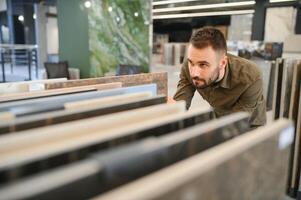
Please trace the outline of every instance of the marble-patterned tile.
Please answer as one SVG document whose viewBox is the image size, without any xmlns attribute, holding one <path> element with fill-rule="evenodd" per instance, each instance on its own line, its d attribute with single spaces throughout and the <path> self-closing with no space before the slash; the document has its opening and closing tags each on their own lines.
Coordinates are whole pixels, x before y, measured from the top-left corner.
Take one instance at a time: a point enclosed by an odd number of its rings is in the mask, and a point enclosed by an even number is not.
<svg viewBox="0 0 301 200">
<path fill-rule="evenodd" d="M 122 64 L 139 66 L 143 72 L 149 72 L 149 55 L 150 51 L 149 32 L 151 9 L 151 2 L 142 0 L 133 0 L 129 1 L 119 0 L 112 1 L 108 0 L 104 0 L 100 1 L 96 0 L 90 0 L 92 6 L 87 10 L 89 31 L 89 47 L 91 68 L 90 69 L 90 77 L 96 77 L 103 76 L 106 72 L 115 71 L 118 65 Z"/>
<path fill-rule="evenodd" d="M 284 42 L 287 36 L 288 36 L 294 33 L 295 24 L 296 16 L 296 8 L 292 7 L 277 7 L 275 8 L 267 8 L 266 12 L 265 27 L 265 33 L 264 40 L 268 42 Z"/>
<path fill-rule="evenodd" d="M 253 14 L 246 14 L 244 15 L 231 15 L 231 23 L 228 29 L 228 36 L 227 40 L 234 41 L 240 41 L 238 40 L 245 41 L 251 41 L 252 27 Z"/>
</svg>

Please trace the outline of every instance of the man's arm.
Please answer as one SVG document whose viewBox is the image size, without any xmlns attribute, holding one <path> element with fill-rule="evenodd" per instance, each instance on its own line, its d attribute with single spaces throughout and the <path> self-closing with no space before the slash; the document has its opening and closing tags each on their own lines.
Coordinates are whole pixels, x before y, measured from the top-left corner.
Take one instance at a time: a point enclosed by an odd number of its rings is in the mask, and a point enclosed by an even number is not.
<svg viewBox="0 0 301 200">
<path fill-rule="evenodd" d="M 261 126 L 266 124 L 266 104 L 263 95 L 263 83 L 261 78 L 258 78 L 253 84 L 248 87 L 246 91 L 242 94 L 237 103 L 234 107 L 235 110 L 241 110 L 249 112 L 251 114 L 250 119 L 250 125 L 253 127 Z"/>
<path fill-rule="evenodd" d="M 179 77 L 180 79 L 177 86 L 177 90 L 173 98 L 173 99 L 177 101 L 184 100 L 186 101 L 186 109 L 189 109 L 190 105 L 191 105 L 191 101 L 194 95 L 194 93 L 196 89 L 195 88 L 192 84 L 190 80 L 190 78 L 187 65 L 188 65 L 187 61 L 185 61 L 181 69 L 180 77 Z"/>
</svg>

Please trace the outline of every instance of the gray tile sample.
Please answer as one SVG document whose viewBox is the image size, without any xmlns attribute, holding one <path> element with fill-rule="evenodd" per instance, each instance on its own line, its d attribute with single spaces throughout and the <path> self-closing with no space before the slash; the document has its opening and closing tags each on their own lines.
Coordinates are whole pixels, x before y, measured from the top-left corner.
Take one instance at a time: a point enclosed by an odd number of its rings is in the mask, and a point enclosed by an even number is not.
<svg viewBox="0 0 301 200">
<path fill-rule="evenodd" d="M 163 61 L 165 65 L 174 65 L 174 56 L 175 52 L 174 45 L 171 43 L 165 43 L 163 46 Z"/>
<path fill-rule="evenodd" d="M 275 85 L 277 84 L 276 80 L 275 76 L 276 78 L 276 69 L 277 71 L 276 62 L 274 61 L 272 62 L 270 62 L 271 71 L 270 73 L 269 84 L 267 93 L 266 104 L 267 111 L 269 111 L 273 109 L 273 105 L 274 89 Z"/>
</svg>

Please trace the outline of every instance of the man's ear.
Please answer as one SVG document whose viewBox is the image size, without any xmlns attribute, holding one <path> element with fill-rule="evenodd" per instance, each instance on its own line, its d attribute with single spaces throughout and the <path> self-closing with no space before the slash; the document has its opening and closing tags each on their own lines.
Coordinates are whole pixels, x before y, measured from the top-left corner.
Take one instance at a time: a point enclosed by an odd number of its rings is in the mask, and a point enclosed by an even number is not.
<svg viewBox="0 0 301 200">
<path fill-rule="evenodd" d="M 220 69 L 225 69 L 226 66 L 228 62 L 228 59 L 226 55 L 223 55 L 223 56 L 220 62 Z"/>
</svg>

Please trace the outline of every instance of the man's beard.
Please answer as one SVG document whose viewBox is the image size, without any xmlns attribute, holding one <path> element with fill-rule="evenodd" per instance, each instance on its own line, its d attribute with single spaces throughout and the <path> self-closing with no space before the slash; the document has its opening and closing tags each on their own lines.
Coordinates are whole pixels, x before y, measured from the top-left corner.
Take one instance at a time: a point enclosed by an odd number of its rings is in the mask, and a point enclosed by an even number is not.
<svg viewBox="0 0 301 200">
<path fill-rule="evenodd" d="M 207 82 L 205 79 L 204 79 L 197 77 L 198 76 L 192 77 L 192 81 L 194 85 L 197 89 L 204 89 L 210 86 L 211 86 L 216 83 L 219 78 L 219 74 L 220 74 L 218 67 L 215 73 L 214 73 L 212 77 L 211 76 Z M 197 83 L 202 82 L 204 83 L 201 85 Z M 196 81 L 198 82 L 195 82 Z"/>
</svg>

